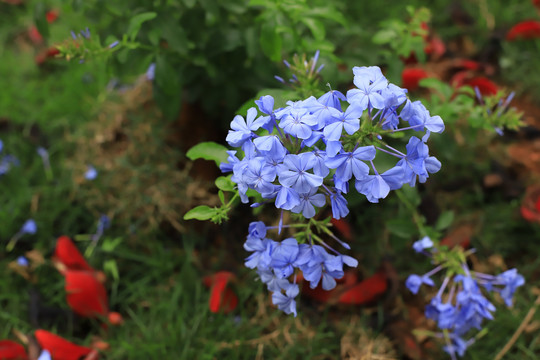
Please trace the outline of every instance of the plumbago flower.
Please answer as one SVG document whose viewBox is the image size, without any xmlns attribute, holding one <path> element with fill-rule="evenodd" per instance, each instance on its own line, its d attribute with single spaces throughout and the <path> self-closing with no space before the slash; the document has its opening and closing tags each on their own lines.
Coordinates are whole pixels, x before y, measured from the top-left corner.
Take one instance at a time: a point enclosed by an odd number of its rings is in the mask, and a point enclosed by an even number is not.
<svg viewBox="0 0 540 360">
<path fill-rule="evenodd" d="M 251 223 L 244 248 L 252 254 L 246 260 L 246 266 L 257 270 L 261 279 L 273 293 L 273 303 L 288 314 L 296 314 L 296 274 L 300 271 L 313 289 L 320 283 L 325 290 L 334 289 L 337 279 L 342 278 L 344 265 L 355 267 L 358 261 L 350 257 L 343 255 L 326 244 L 313 230 L 326 234 L 346 248 L 351 248 L 332 234 L 326 223 L 315 219 L 329 203 L 334 220 L 344 217 L 349 213 L 346 197 L 352 187 L 370 202 L 376 203 L 404 185 L 414 186 L 417 182 L 424 183 L 430 175 L 439 171 L 441 164 L 435 157 L 430 156 L 427 141 L 432 133 L 442 133 L 445 125 L 439 116 L 432 116 L 421 102 L 408 100 L 407 91 L 388 82 L 378 67 L 353 67 L 355 88 L 345 94 L 332 90 L 318 98 L 312 96 L 300 101 L 288 101 L 285 107 L 275 108 L 274 97 L 267 95 L 255 102 L 261 115 L 254 106 L 248 110 L 246 120 L 238 114 L 233 120 L 226 141 L 237 150 L 228 151 L 228 160 L 219 167 L 224 172 L 232 172 L 231 180 L 236 184 L 242 203 L 249 203 L 248 190 L 253 190 L 261 196 L 252 207 L 271 202 L 280 212 L 283 220 L 283 211 L 289 211 L 308 220 L 307 224 L 295 224 L 283 225 L 281 220 L 277 228 L 279 235 L 283 227 L 305 230 L 280 242 L 267 237 L 267 230 L 272 229 L 261 222 Z M 401 131 L 407 131 L 410 135 L 407 145 L 401 151 L 391 146 Z M 306 65 L 307 72 L 314 69 L 315 61 Z M 420 279 L 417 286 L 430 280 Z"/>
<path fill-rule="evenodd" d="M 495 306 L 485 297 L 484 293 L 498 293 L 508 307 L 512 306 L 514 292 L 525 283 L 524 278 L 514 269 L 508 270 L 496 276 L 471 271 L 466 262 L 466 254 L 460 248 L 446 250 L 438 246 L 427 236 L 413 244 L 414 250 L 431 258 L 433 263 L 438 264 L 434 269 L 423 275 L 411 274 L 405 284 L 412 293 L 417 294 L 422 284 L 434 287 L 435 283 L 430 277 L 439 272 L 446 269 L 446 275 L 437 293 L 425 308 L 425 316 L 435 322 L 440 330 L 435 336 L 446 340 L 446 345 L 442 348 L 455 360 L 457 355 L 463 356 L 468 347 L 475 342 L 475 337 L 464 338 L 470 336 L 473 329 L 482 330 L 485 320 L 493 320 L 493 314 L 496 310 Z M 472 253 L 474 249 L 467 252 Z"/>
</svg>

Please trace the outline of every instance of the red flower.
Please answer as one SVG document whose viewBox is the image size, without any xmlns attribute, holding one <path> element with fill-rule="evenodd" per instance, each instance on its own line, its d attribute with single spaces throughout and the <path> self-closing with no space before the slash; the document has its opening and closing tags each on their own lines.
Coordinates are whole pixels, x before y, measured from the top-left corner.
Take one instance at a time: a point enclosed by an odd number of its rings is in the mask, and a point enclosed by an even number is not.
<svg viewBox="0 0 540 360">
<path fill-rule="evenodd" d="M 353 305 L 360 305 L 372 303 L 378 299 L 381 295 L 385 293 L 388 287 L 387 278 L 384 272 L 380 271 L 370 277 L 353 286 L 349 287 L 338 299 L 338 303 Z"/>
<path fill-rule="evenodd" d="M 20 344 L 13 341 L 7 340 L 0 340 L 0 360 L 27 360 L 28 358 L 24 347 Z"/>
<path fill-rule="evenodd" d="M 540 186 L 534 186 L 527 189 L 527 190 L 520 209 L 521 214 L 524 219 L 530 222 L 536 222 L 540 223 Z"/>
<path fill-rule="evenodd" d="M 87 263 L 87 262 L 69 237 L 65 236 L 62 236 L 57 239 L 57 242 L 54 255 L 53 256 L 56 261 L 58 261 L 65 266 L 67 270 L 80 270 L 92 272 L 96 271 Z"/>
<path fill-rule="evenodd" d="M 210 287 L 211 291 L 209 305 L 211 312 L 217 313 L 221 311 L 226 314 L 234 310 L 238 304 L 238 298 L 234 292 L 229 288 L 227 286 L 228 282 L 234 279 L 236 277 L 233 273 L 226 271 L 221 271 L 206 277 L 202 280 L 205 286 Z"/>
<path fill-rule="evenodd" d="M 59 14 L 57 10 L 51 10 L 46 13 L 46 18 L 48 23 L 53 23 L 58 18 Z"/>
<path fill-rule="evenodd" d="M 524 21 L 517 24 L 512 27 L 509 31 L 506 36 L 506 40 L 511 41 L 522 39 L 533 39 L 540 38 L 540 22 L 535 20 L 530 20 L 528 21 Z"/>
<path fill-rule="evenodd" d="M 67 294 L 67 302 L 74 312 L 81 316 L 88 317 L 107 316 L 108 312 L 108 300 L 106 291 L 103 285 L 99 282 L 94 274 L 86 271 L 69 270 L 65 272 L 65 290 Z"/>
<path fill-rule="evenodd" d="M 402 82 L 401 86 L 411 91 L 414 91 L 418 89 L 420 80 L 429 77 L 428 73 L 423 69 L 417 68 L 405 68 L 402 73 Z"/>
<path fill-rule="evenodd" d="M 463 85 L 468 85 L 474 88 L 477 87 L 480 92 L 483 96 L 490 95 L 494 95 L 497 93 L 498 89 L 496 84 L 487 78 L 482 76 L 478 76 L 467 80 L 464 80 Z"/>
<path fill-rule="evenodd" d="M 424 47 L 424 53 L 428 55 L 432 55 L 435 58 L 440 58 L 446 51 L 446 47 L 443 41 L 437 36 L 432 36 L 428 41 Z"/>
<path fill-rule="evenodd" d="M 461 68 L 465 68 L 463 69 L 475 71 L 480 69 L 481 65 L 479 62 L 473 60 L 467 59 L 457 59 L 456 62 L 456 67 Z"/>
<path fill-rule="evenodd" d="M 80 346 L 70 342 L 56 335 L 44 330 L 36 330 L 34 334 L 41 348 L 48 351 L 51 355 L 52 359 L 57 360 L 79 360 L 80 358 L 89 354 L 93 351 L 91 348 Z M 94 359 L 98 359 L 95 356 Z"/>
</svg>

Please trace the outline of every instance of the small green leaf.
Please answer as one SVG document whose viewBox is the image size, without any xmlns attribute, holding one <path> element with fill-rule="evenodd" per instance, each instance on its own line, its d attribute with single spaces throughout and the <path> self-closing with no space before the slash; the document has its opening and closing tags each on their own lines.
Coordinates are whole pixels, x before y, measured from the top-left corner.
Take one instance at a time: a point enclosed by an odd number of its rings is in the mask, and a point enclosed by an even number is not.
<svg viewBox="0 0 540 360">
<path fill-rule="evenodd" d="M 103 242 L 101 249 L 102 251 L 107 252 L 111 252 L 122 242 L 122 238 L 120 237 L 113 239 L 106 238 Z"/>
<path fill-rule="evenodd" d="M 36 27 L 39 32 L 45 39 L 49 37 L 49 28 L 48 23 L 46 17 L 46 7 L 44 3 L 45 2 L 40 1 L 35 4 L 34 11 L 34 21 L 36 25 Z"/>
<path fill-rule="evenodd" d="M 214 142 L 202 142 L 189 149 L 186 155 L 190 160 L 202 159 L 215 161 L 216 165 L 219 166 L 222 162 L 226 162 L 228 156 L 226 152 L 228 149 L 224 146 Z"/>
<path fill-rule="evenodd" d="M 451 211 L 446 211 L 440 215 L 436 223 L 435 228 L 440 231 L 445 229 L 449 227 L 452 223 L 454 219 L 454 212 L 450 210 Z"/>
<path fill-rule="evenodd" d="M 225 205 L 225 201 L 224 192 L 221 190 L 219 190 L 218 193 L 219 198 L 222 204 Z"/>
<path fill-rule="evenodd" d="M 128 26 L 128 29 L 126 33 L 133 40 L 135 39 L 143 23 L 153 19 L 157 17 L 157 13 L 153 12 L 146 12 L 134 16 L 131 20 Z"/>
<path fill-rule="evenodd" d="M 276 31 L 275 26 L 268 22 L 264 22 L 262 26 L 259 41 L 264 54 L 269 57 L 273 61 L 277 61 L 281 60 L 282 40 L 280 34 Z"/>
<path fill-rule="evenodd" d="M 408 239 L 415 235 L 417 231 L 415 224 L 410 220 L 401 219 L 393 219 L 386 222 L 386 226 L 389 231 L 393 234 L 399 237 Z"/>
<path fill-rule="evenodd" d="M 302 17 L 301 20 L 310 30 L 313 36 L 316 40 L 323 40 L 325 37 L 325 30 L 324 25 L 322 22 L 312 18 L 306 17 Z"/>
<path fill-rule="evenodd" d="M 395 31 L 391 29 L 384 29 L 379 31 L 374 35 L 372 39 L 373 43 L 378 44 L 384 44 L 389 43 L 394 40 L 396 39 L 397 35 Z"/>
<path fill-rule="evenodd" d="M 111 274 L 114 280 L 118 281 L 119 279 L 119 273 L 117 265 L 115 260 L 111 259 L 110 260 L 106 260 L 103 265 L 105 272 Z"/>
<path fill-rule="evenodd" d="M 193 219 L 202 220 L 208 220 L 212 218 L 213 216 L 217 215 L 218 211 L 214 208 L 210 208 L 210 207 L 205 205 L 201 205 L 194 208 L 188 211 L 184 216 L 184 220 L 189 220 Z"/>
<path fill-rule="evenodd" d="M 225 191 L 233 192 L 234 191 L 235 183 L 231 180 L 231 176 L 219 176 L 215 181 L 215 185 L 216 185 L 218 189 Z"/>
</svg>

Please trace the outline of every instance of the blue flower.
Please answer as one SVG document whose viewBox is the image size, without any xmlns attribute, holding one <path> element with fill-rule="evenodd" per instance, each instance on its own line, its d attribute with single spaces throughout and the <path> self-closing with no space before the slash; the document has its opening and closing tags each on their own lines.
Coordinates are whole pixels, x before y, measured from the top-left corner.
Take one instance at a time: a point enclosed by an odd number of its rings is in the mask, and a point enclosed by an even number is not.
<svg viewBox="0 0 540 360">
<path fill-rule="evenodd" d="M 261 127 L 265 120 L 255 119 L 257 115 L 257 110 L 253 107 L 247 111 L 246 121 L 241 115 L 236 115 L 231 123 L 231 130 L 229 130 L 226 140 L 230 145 L 234 147 L 238 147 L 242 146 L 245 142 L 256 135 L 252 132 L 257 130 Z"/>
<path fill-rule="evenodd" d="M 259 137 L 253 140 L 255 147 L 267 158 L 274 159 L 280 161 L 285 157 L 287 151 L 281 142 L 278 136 L 274 135 L 265 136 Z"/>
<path fill-rule="evenodd" d="M 275 168 L 266 165 L 266 162 L 261 158 L 256 158 L 248 161 L 248 166 L 244 175 L 244 179 L 251 187 L 257 191 L 262 194 L 270 193 L 274 191 L 274 186 L 272 183 L 276 177 L 276 173 Z"/>
<path fill-rule="evenodd" d="M 266 268 L 270 265 L 271 259 L 270 255 L 275 244 L 276 243 L 268 239 L 264 239 L 253 237 L 249 238 L 249 236 L 244 245 L 244 249 L 248 251 L 253 252 L 249 257 L 245 259 L 245 266 L 252 269 L 255 268 Z"/>
<path fill-rule="evenodd" d="M 305 193 L 309 192 L 314 188 L 319 187 L 323 182 L 323 177 L 306 172 L 315 166 L 315 159 L 313 153 L 302 153 L 298 155 L 290 154 L 284 157 L 284 165 L 289 169 L 279 174 L 279 181 L 283 186 L 290 187 L 297 191 L 299 193 Z"/>
<path fill-rule="evenodd" d="M 17 261 L 17 264 L 23 267 L 27 267 L 29 266 L 29 262 L 28 259 L 23 256 L 19 256 L 16 261 Z"/>
<path fill-rule="evenodd" d="M 278 306 L 278 309 L 283 310 L 287 315 L 293 313 L 295 317 L 297 316 L 296 307 L 296 303 L 295 298 L 299 293 L 299 288 L 297 284 L 289 284 L 286 289 L 285 294 L 278 292 L 274 292 L 272 295 L 272 301 L 274 305 Z"/>
<path fill-rule="evenodd" d="M 357 89 L 352 89 L 347 92 L 347 101 L 352 105 L 358 106 L 362 111 L 366 109 L 370 106 L 377 109 L 381 109 L 385 107 L 385 100 L 380 92 L 388 86 L 388 82 L 378 67 L 353 67 L 354 79 L 354 83 Z"/>
<path fill-rule="evenodd" d="M 291 210 L 300 204 L 300 197 L 297 191 L 291 188 L 285 186 L 281 186 L 278 191 L 276 196 L 275 205 L 278 209 L 279 208 L 286 210 Z"/>
<path fill-rule="evenodd" d="M 43 350 L 39 356 L 37 360 L 52 360 L 52 358 L 50 352 L 46 350 Z"/>
<path fill-rule="evenodd" d="M 219 166 L 220 170 L 225 173 L 225 172 L 229 172 L 233 171 L 233 168 L 235 164 L 240 162 L 240 161 L 236 155 L 237 151 L 233 150 L 228 150 L 230 151 L 227 151 L 228 156 L 227 161 L 226 163 L 221 163 Z"/>
<path fill-rule="evenodd" d="M 156 65 L 155 63 L 151 63 L 148 68 L 146 72 L 146 78 L 150 81 L 154 80 L 155 76 L 155 71 Z"/>
<path fill-rule="evenodd" d="M 285 278 L 289 276 L 293 273 L 294 269 L 293 263 L 294 264 L 299 252 L 299 248 L 296 238 L 287 238 L 281 242 L 276 245 L 272 250 L 271 257 L 272 259 L 270 265 L 273 268 L 276 275 Z"/>
<path fill-rule="evenodd" d="M 284 115 L 279 124 L 279 127 L 283 129 L 287 133 L 291 135 L 300 139 L 307 139 L 311 136 L 313 131 L 312 126 L 316 126 L 318 123 L 317 119 L 309 113 L 308 109 L 290 109 L 290 111 Z"/>
<path fill-rule="evenodd" d="M 415 274 L 411 274 L 407 279 L 405 284 L 408 289 L 414 294 L 417 294 L 421 285 L 424 284 L 431 286 L 435 285 L 432 279 L 431 279 L 427 276 L 420 276 Z"/>
<path fill-rule="evenodd" d="M 297 206 L 290 210 L 294 213 L 302 213 L 305 218 L 309 218 L 313 217 L 316 213 L 314 206 L 319 207 L 324 206 L 326 202 L 326 198 L 323 194 L 317 193 L 317 188 L 313 188 L 310 192 L 306 193 L 299 194 L 300 202 Z"/>
<path fill-rule="evenodd" d="M 280 292 L 287 289 L 290 283 L 287 279 L 276 276 L 274 272 L 269 268 L 262 268 L 264 269 L 259 268 L 256 273 L 259 275 L 262 282 L 267 285 L 267 290 L 274 292 Z"/>
<path fill-rule="evenodd" d="M 32 219 L 28 219 L 23 225 L 19 231 L 19 233 L 24 234 L 35 234 L 37 231 L 37 226 L 34 220 Z"/>
<path fill-rule="evenodd" d="M 330 196 L 332 212 L 333 218 L 338 219 L 343 218 L 347 216 L 349 212 L 349 210 L 347 207 L 347 201 L 343 195 L 341 195 L 341 191 L 337 190 L 336 192 L 331 194 Z"/>
<path fill-rule="evenodd" d="M 335 90 L 330 90 L 330 91 L 321 96 L 318 100 L 319 102 L 320 103 L 328 107 L 332 107 L 340 111 L 341 111 L 342 107 L 341 106 L 341 101 L 346 101 L 346 97 L 339 91 Z"/>
<path fill-rule="evenodd" d="M 356 179 L 360 180 L 366 177 L 369 172 L 369 167 L 362 161 L 368 160 L 372 160 L 375 158 L 376 152 L 375 148 L 371 145 L 370 146 L 358 147 L 352 152 L 347 152 L 339 154 L 334 157 L 328 157 L 325 163 L 330 169 L 336 169 L 336 176 L 342 181 L 347 181 L 351 179 L 354 173 Z"/>
<path fill-rule="evenodd" d="M 456 314 L 456 309 L 450 302 L 444 303 L 442 302 L 441 297 L 437 295 L 433 298 L 428 306 L 426 306 L 425 313 L 426 318 L 436 321 L 440 329 L 450 329 L 455 326 Z"/>
<path fill-rule="evenodd" d="M 426 236 L 421 239 L 417 241 L 413 244 L 413 249 L 418 253 L 422 252 L 423 250 L 428 249 L 433 247 L 433 243 L 429 237 Z"/>
<path fill-rule="evenodd" d="M 496 277 L 494 283 L 505 286 L 501 291 L 500 289 L 500 294 L 504 301 L 507 306 L 512 306 L 513 300 L 513 296 L 518 287 L 524 285 L 525 281 L 523 277 L 519 274 L 518 274 L 516 269 L 510 269 L 501 274 Z"/>
<path fill-rule="evenodd" d="M 88 165 L 87 167 L 87 171 L 86 171 L 84 176 L 86 180 L 93 180 L 97 178 L 98 173 L 96 169 L 91 165 Z"/>
<path fill-rule="evenodd" d="M 323 132 L 325 138 L 329 141 L 338 141 L 341 137 L 343 130 L 345 130 L 347 134 L 351 135 L 358 131 L 360 127 L 360 121 L 359 119 L 362 114 L 363 109 L 352 105 L 343 113 L 339 113 L 336 117 L 335 115 L 330 118 L 330 123 L 325 126 Z"/>
</svg>

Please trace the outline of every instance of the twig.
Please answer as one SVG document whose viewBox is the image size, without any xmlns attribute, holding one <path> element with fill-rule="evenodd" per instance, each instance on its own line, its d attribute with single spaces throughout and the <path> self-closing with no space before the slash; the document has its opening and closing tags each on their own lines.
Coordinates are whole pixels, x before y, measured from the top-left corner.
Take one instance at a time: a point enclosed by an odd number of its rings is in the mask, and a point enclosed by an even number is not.
<svg viewBox="0 0 540 360">
<path fill-rule="evenodd" d="M 530 309 L 513 335 L 510 339 L 506 344 L 495 357 L 494 360 L 500 360 L 511 348 L 517 340 L 528 324 L 532 319 L 537 309 L 540 304 L 540 294 Z"/>
</svg>

